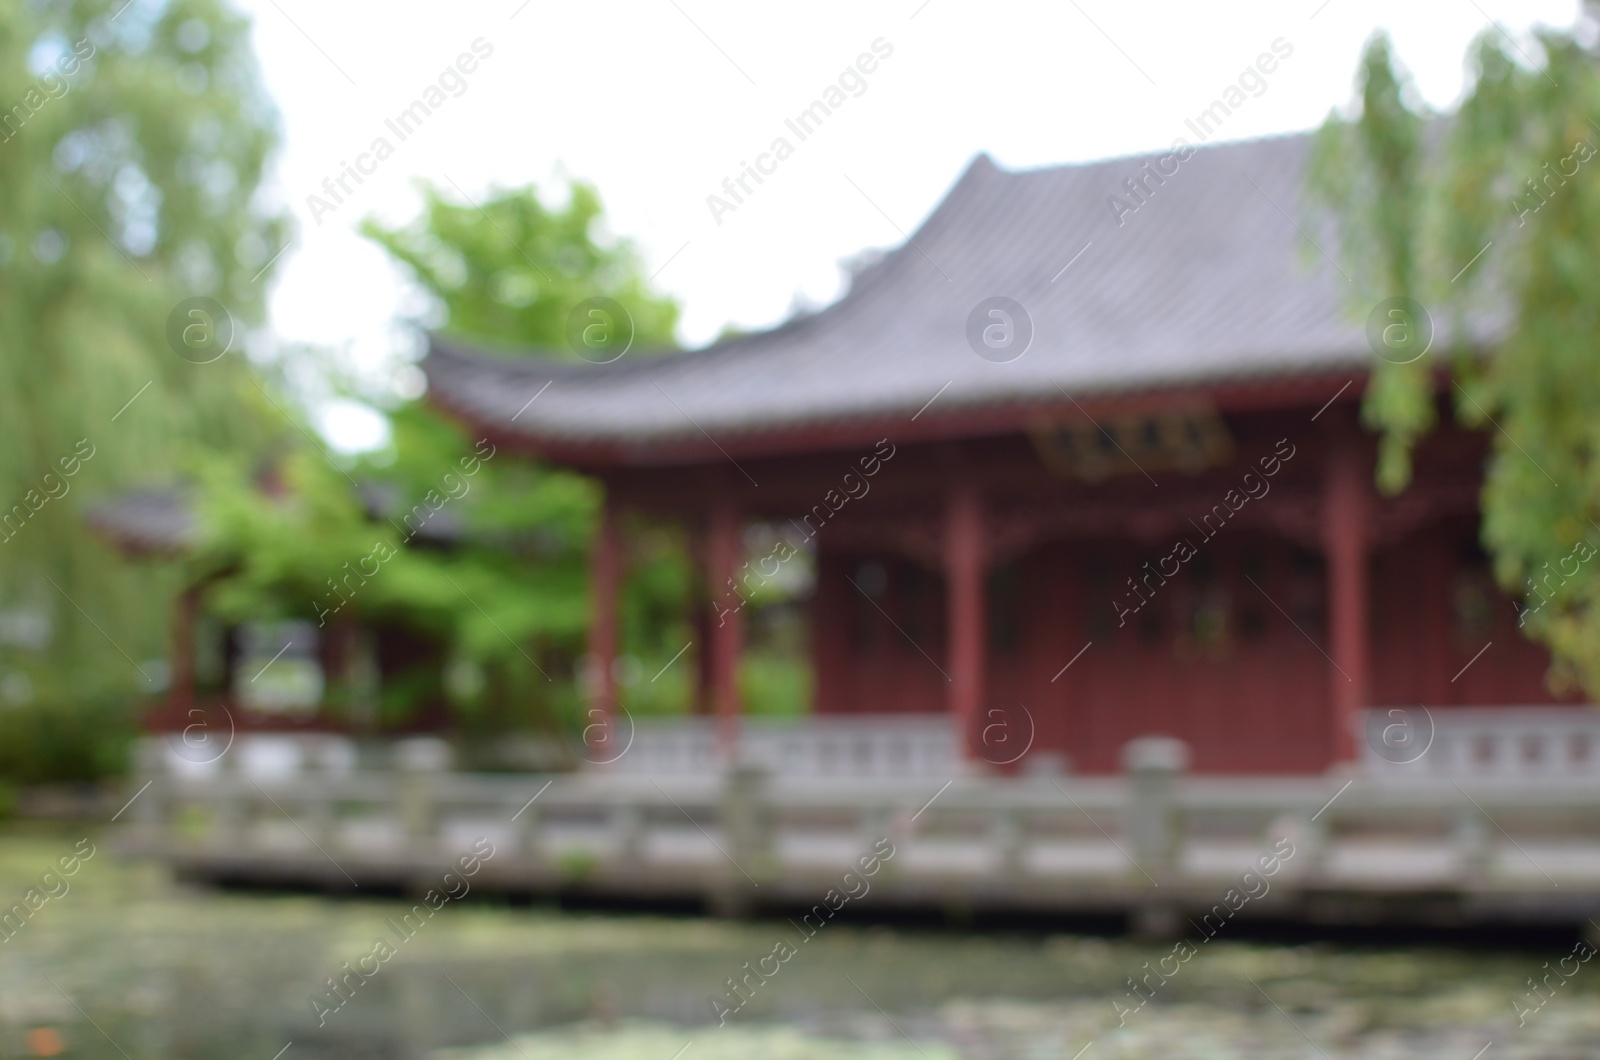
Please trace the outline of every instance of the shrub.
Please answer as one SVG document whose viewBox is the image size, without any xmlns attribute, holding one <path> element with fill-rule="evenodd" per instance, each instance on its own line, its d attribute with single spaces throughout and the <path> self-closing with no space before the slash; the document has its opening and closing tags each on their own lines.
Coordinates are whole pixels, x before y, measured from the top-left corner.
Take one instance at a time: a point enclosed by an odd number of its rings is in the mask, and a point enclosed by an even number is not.
<svg viewBox="0 0 1600 1060">
<path fill-rule="evenodd" d="M 126 696 L 104 695 L 66 699 L 40 699 L 21 706 L 0 707 L 0 786 L 8 782 L 17 785 L 93 781 L 122 774 L 127 767 L 130 745 L 136 733 L 132 705 Z"/>
</svg>

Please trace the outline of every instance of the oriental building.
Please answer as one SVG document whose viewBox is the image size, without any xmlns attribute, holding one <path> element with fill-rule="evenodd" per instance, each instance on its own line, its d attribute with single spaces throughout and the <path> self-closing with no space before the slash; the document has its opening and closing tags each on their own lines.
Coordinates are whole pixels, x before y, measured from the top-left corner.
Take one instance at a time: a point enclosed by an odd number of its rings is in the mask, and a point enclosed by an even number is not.
<svg viewBox="0 0 1600 1060">
<path fill-rule="evenodd" d="M 1087 774 L 1114 771 L 1129 740 L 1158 733 L 1187 741 L 1200 773 L 1313 773 L 1360 758 L 1367 711 L 1390 707 L 1516 711 L 1559 705 L 1544 684 L 1548 655 L 1518 633 L 1514 604 L 1497 590 L 1479 543 L 1479 496 L 1489 439 L 1454 425 L 1441 389 L 1441 427 L 1417 447 L 1414 484 L 1392 499 L 1373 489 L 1376 444 L 1357 414 L 1375 359 L 1343 273 L 1317 249 L 1334 241 L 1303 216 L 1308 136 L 1200 148 L 1148 204 L 1119 221 L 1105 205 L 1140 159 L 1009 172 L 979 155 L 909 241 L 854 276 L 848 293 L 826 310 L 692 352 L 588 363 L 477 352 L 436 337 L 424 363 L 432 402 L 501 446 L 594 475 L 605 486 L 605 511 L 593 561 L 592 652 L 602 701 L 616 701 L 617 591 L 625 566 L 618 521 L 629 512 L 690 529 L 715 613 L 697 650 L 702 703 L 731 746 L 743 711 L 737 678 L 745 615 L 741 588 L 785 562 L 783 551 L 749 556 L 742 530 L 756 521 L 795 529 L 795 547 L 814 548 L 817 576 L 808 608 L 815 716 L 917 716 L 945 721 L 971 755 L 995 712 L 1025 711 L 1031 728 L 1027 753 Z"/>
</svg>

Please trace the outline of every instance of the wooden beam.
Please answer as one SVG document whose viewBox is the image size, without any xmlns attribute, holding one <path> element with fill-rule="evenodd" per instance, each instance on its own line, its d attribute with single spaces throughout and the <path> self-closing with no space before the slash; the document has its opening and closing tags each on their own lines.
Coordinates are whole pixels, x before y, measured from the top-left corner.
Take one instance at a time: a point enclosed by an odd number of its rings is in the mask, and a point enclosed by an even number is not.
<svg viewBox="0 0 1600 1060">
<path fill-rule="evenodd" d="M 1177 383 L 1146 390 L 1063 399 L 1059 391 L 1048 389 L 1022 399 L 960 407 L 934 407 L 907 420 L 917 410 L 912 402 L 856 416 L 837 413 L 820 418 L 796 418 L 780 423 L 764 421 L 758 427 L 718 429 L 716 442 L 688 427 L 673 433 L 634 437 L 615 425 L 607 425 L 604 439 L 579 441 L 541 433 L 531 419 L 515 425 L 452 398 L 441 389 L 429 389 L 428 402 L 497 444 L 559 464 L 593 472 L 624 467 L 719 466 L 729 459 L 777 457 L 801 453 L 836 452 L 869 446 L 891 432 L 898 443 L 945 442 L 1021 433 L 1035 422 L 1090 417 L 1101 420 L 1118 416 L 1208 406 L 1224 414 L 1292 409 L 1316 409 L 1337 394 L 1346 407 L 1357 400 L 1366 386 L 1366 373 L 1341 371 L 1208 383 Z M 531 381 L 525 385 L 530 398 L 541 384 Z"/>
</svg>

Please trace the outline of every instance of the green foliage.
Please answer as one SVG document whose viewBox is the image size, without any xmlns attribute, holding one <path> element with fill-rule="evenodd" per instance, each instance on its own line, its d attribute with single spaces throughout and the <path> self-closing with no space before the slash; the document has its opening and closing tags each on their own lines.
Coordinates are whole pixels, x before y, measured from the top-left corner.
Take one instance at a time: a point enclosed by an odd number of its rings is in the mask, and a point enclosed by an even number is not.
<svg viewBox="0 0 1600 1060">
<path fill-rule="evenodd" d="M 772 647 L 749 649 L 741 661 L 739 680 L 742 699 L 751 715 L 766 717 L 802 717 L 808 712 L 812 694 L 812 677 L 810 668 L 802 654 Z"/>
<path fill-rule="evenodd" d="M 42 647 L 0 640 L 0 676 L 24 674 L 38 696 L 65 711 L 80 697 L 154 690 L 159 674 L 135 668 L 163 651 L 165 604 L 173 574 L 124 564 L 84 529 L 87 503 L 177 473 L 195 452 L 243 451 L 266 437 L 241 354 L 201 366 L 182 359 L 167 346 L 168 313 L 182 300 L 203 295 L 227 304 L 241 327 L 260 319 L 265 278 L 251 282 L 288 236 L 281 216 L 264 211 L 256 195 L 266 161 L 276 143 L 275 119 L 249 49 L 247 22 L 220 0 L 183 0 L 124 8 L 121 0 L 67 0 L 50 4 L 0 0 L 0 425 L 0 514 L 15 517 L 0 535 L 0 615 L 43 616 L 52 632 Z M 95 454 L 68 479 L 61 464 L 81 442 Z"/>
<path fill-rule="evenodd" d="M 600 296 L 616 299 L 634 322 L 633 352 L 671 347 L 678 311 L 674 302 L 649 293 L 637 255 L 627 242 L 608 239 L 600 229 L 601 204 L 593 188 L 575 182 L 560 210 L 546 207 L 534 186 L 493 193 L 476 205 L 454 204 L 436 188 L 424 188 L 424 213 L 408 226 L 389 230 L 369 220 L 362 229 L 410 271 L 432 303 L 419 323 L 434 323 L 437 330 L 479 346 L 523 355 L 574 356 L 567 347 L 567 316 L 583 299 Z M 581 693 L 571 679 L 589 621 L 588 558 L 601 496 L 594 482 L 569 471 L 544 467 L 519 454 L 507 454 L 483 465 L 468 508 L 474 543 L 457 553 L 427 558 L 437 573 L 451 576 L 457 653 L 485 670 L 481 693 L 458 704 L 470 723 L 525 723 L 530 715 L 577 717 Z M 647 656 L 660 654 L 663 639 L 679 632 L 689 569 L 681 548 L 657 535 L 638 536 L 640 556 L 622 601 L 623 650 Z M 397 411 L 393 466 L 379 473 L 413 498 L 473 444 L 459 427 L 416 405 Z M 653 693 L 659 696 L 674 688 L 671 681 Z"/>
<path fill-rule="evenodd" d="M 1330 121 L 1319 134 L 1312 177 L 1318 191 L 1346 211 L 1345 252 L 1379 298 L 1416 290 L 1418 235 L 1413 225 L 1423 194 L 1420 171 L 1423 118 L 1407 104 L 1404 77 L 1395 70 L 1386 38 L 1380 35 L 1369 44 L 1357 83 L 1364 120 L 1352 126 Z M 1364 402 L 1364 418 L 1369 425 L 1382 429 L 1378 474 L 1379 484 L 1389 493 L 1403 488 L 1409 480 L 1411 447 L 1435 425 L 1435 407 L 1430 387 L 1432 366 L 1424 359 L 1402 365 L 1394 363 L 1375 373 Z"/>
<path fill-rule="evenodd" d="M 588 556 L 601 496 L 595 482 L 569 471 L 549 468 L 476 437 L 419 401 L 388 410 L 393 440 L 387 450 L 342 470 L 303 446 L 281 465 L 282 489 L 265 492 L 224 464 L 212 469 L 206 491 L 207 546 L 195 573 L 217 575 L 209 605 L 234 618 L 295 616 L 320 620 L 349 610 L 365 621 L 415 630 L 449 645 L 444 686 L 468 736 L 542 727 L 579 716 L 581 693 L 572 680 L 589 621 Z M 565 348 L 567 316 L 581 300 L 600 295 L 618 300 L 634 318 L 636 349 L 669 346 L 678 310 L 672 302 L 649 294 L 632 248 L 597 235 L 600 204 L 592 188 L 575 184 L 563 210 L 545 208 L 533 187 L 491 195 L 479 208 L 451 203 L 430 187 L 421 217 L 397 230 L 366 222 L 363 230 L 408 269 L 429 300 L 418 323 L 485 347 L 554 357 Z M 680 618 L 689 575 L 682 548 L 668 533 L 637 534 L 640 561 L 623 603 L 626 650 L 666 661 L 687 637 Z M 400 717 L 440 688 L 440 678 L 419 673 L 415 681 L 392 682 L 383 691 L 385 717 Z M 649 689 L 651 708 L 671 709 L 681 676 Z M 346 582 L 351 569 L 372 570 L 378 573 Z"/>
<path fill-rule="evenodd" d="M 1382 297 L 1407 294 L 1431 308 L 1444 340 L 1466 334 L 1466 321 L 1497 326 L 1504 336 L 1487 355 L 1458 340 L 1410 366 L 1377 362 L 1363 413 L 1385 436 L 1379 483 L 1392 491 L 1407 482 L 1410 446 L 1431 426 L 1437 358 L 1450 357 L 1451 395 L 1459 421 L 1491 432 L 1493 447 L 1483 494 L 1484 538 L 1502 585 L 1525 596 L 1524 629 L 1553 650 L 1557 687 L 1577 685 L 1600 697 L 1600 565 L 1587 562 L 1600 539 L 1600 369 L 1594 351 L 1600 307 L 1600 56 L 1566 33 L 1542 33 L 1537 66 L 1508 55 L 1497 32 L 1487 30 L 1472 49 L 1470 88 L 1456 115 L 1429 121 L 1408 98 L 1383 38 L 1372 41 L 1363 66 L 1361 112 L 1351 123 L 1332 118 L 1322 132 L 1312 188 L 1337 210 L 1344 245 L 1357 266 L 1363 309 Z"/>
<path fill-rule="evenodd" d="M 587 297 L 606 296 L 622 304 L 632 316 L 636 333 L 635 348 L 670 348 L 679 310 L 673 301 L 650 294 L 637 254 L 626 241 L 608 241 L 600 229 L 602 209 L 597 192 L 588 184 L 572 183 L 564 209 L 550 209 L 541 202 L 535 187 L 493 193 L 477 205 L 452 203 L 438 188 L 424 187 L 424 213 L 407 226 L 391 230 L 369 220 L 362 230 L 404 265 L 431 298 L 438 329 L 482 347 L 522 353 L 531 347 L 567 355 L 566 323 L 569 312 Z"/>
<path fill-rule="evenodd" d="M 227 621 L 315 617 L 312 603 L 328 594 L 327 580 L 343 573 L 342 565 L 368 553 L 376 541 L 394 536 L 370 525 L 348 483 L 314 451 L 298 450 L 285 455 L 275 470 L 279 482 L 270 486 L 239 474 L 233 461 L 221 459 L 206 462 L 201 469 L 203 546 L 192 563 L 196 576 L 218 576 L 207 594 L 208 610 Z"/>
<path fill-rule="evenodd" d="M 0 781 L 21 785 L 71 781 L 93 781 L 121 774 L 127 763 L 128 751 L 135 734 L 123 695 L 105 694 L 52 701 L 43 700 L 0 710 Z"/>
</svg>

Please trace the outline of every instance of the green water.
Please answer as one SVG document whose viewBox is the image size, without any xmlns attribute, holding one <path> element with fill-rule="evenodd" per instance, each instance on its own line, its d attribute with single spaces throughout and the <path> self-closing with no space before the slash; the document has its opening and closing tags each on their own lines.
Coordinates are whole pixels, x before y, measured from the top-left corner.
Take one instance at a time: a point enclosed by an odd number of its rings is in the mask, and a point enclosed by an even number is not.
<svg viewBox="0 0 1600 1060">
<path fill-rule="evenodd" d="M 831 923 L 807 941 L 784 919 L 751 922 L 516 908 L 474 895 L 445 905 L 404 940 L 385 924 L 410 910 L 412 902 L 213 891 L 176 884 L 161 866 L 119 860 L 105 835 L 89 834 L 97 852 L 0 947 L 0 1056 L 130 1057 L 251 1058 L 364 1057 L 411 1057 L 645 1060 L 744 1058 L 875 1060 L 986 1058 L 1435 1057 L 1488 1060 L 1600 1056 L 1600 961 L 1582 963 L 1520 1027 L 1511 1000 L 1532 1007 L 1525 978 L 1543 976 L 1573 945 L 1544 937 L 1516 950 L 1275 945 L 1217 937 L 1180 962 L 1169 945 L 1017 931 L 990 934 Z M 0 908 L 17 903 L 86 833 L 61 830 L 0 835 Z M 1125 982 L 1166 957 L 1169 976 L 1146 1005 L 1120 1018 L 1115 1004 L 1137 1006 Z M 325 981 L 374 952 L 379 939 L 389 953 L 368 959 L 369 978 L 354 974 L 342 1006 Z M 765 958 L 765 976 L 742 1007 L 725 982 Z M 729 1011 L 720 1024 L 713 999 Z"/>
</svg>

